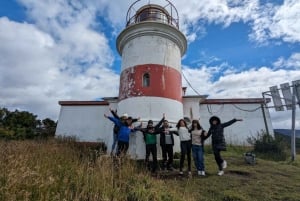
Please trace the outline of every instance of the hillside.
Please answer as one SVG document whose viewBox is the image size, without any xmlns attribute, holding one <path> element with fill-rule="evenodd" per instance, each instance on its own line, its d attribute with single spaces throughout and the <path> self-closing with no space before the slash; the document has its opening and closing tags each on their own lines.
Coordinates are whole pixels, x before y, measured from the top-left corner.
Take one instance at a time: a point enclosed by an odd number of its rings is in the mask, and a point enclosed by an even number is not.
<svg viewBox="0 0 300 201">
<path fill-rule="evenodd" d="M 0 185 L 0 201 L 31 200 L 84 200 L 97 201 L 116 200 L 124 201 L 167 200 L 205 201 L 271 201 L 278 200 L 293 201 L 300 200 L 299 194 L 300 184 L 300 160 L 291 163 L 286 161 L 278 162 L 257 159 L 257 164 L 253 166 L 247 165 L 244 161 L 243 154 L 248 148 L 234 147 L 229 147 L 227 152 L 224 152 L 224 156 L 228 162 L 228 167 L 222 177 L 216 175 L 217 169 L 210 147 L 206 147 L 205 160 L 207 176 L 203 177 L 196 176 L 194 171 L 192 177 L 178 176 L 178 171 L 170 172 L 160 172 L 154 175 L 149 174 L 139 162 L 127 159 L 122 161 L 113 161 L 111 157 L 92 151 L 85 147 L 76 146 L 73 142 L 52 140 L 46 141 L 0 141 Z"/>
<path fill-rule="evenodd" d="M 290 136 L 291 134 L 291 129 L 274 129 L 274 133 L 280 134 L 283 135 Z M 296 130 L 296 138 L 300 138 L 300 130 Z"/>
</svg>

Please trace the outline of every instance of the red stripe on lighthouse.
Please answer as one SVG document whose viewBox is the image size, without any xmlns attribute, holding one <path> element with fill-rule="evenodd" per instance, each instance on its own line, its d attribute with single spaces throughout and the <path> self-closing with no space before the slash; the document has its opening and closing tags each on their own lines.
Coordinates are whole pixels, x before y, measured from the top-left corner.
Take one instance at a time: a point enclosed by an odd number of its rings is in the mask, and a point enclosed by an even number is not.
<svg viewBox="0 0 300 201">
<path fill-rule="evenodd" d="M 132 97 L 147 96 L 168 98 L 182 102 L 182 92 L 181 75 L 179 71 L 171 67 L 155 64 L 147 64 L 143 65 L 139 65 L 123 70 L 121 74 L 120 81 L 119 99 L 121 100 Z M 145 85 L 144 79 L 146 74 L 150 75 L 149 76 L 149 86 Z"/>
</svg>

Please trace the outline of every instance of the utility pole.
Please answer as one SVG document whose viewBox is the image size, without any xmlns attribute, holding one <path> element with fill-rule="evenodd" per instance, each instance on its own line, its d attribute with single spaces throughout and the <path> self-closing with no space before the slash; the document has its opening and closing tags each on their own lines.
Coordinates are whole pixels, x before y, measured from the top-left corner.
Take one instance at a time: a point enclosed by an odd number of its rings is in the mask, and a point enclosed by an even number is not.
<svg viewBox="0 0 300 201">
<path fill-rule="evenodd" d="M 295 137 L 296 133 L 295 126 L 296 108 L 296 88 L 294 85 L 292 88 L 293 92 L 292 99 L 292 121 L 291 138 L 291 160 L 294 161 L 296 156 L 296 148 Z"/>
</svg>

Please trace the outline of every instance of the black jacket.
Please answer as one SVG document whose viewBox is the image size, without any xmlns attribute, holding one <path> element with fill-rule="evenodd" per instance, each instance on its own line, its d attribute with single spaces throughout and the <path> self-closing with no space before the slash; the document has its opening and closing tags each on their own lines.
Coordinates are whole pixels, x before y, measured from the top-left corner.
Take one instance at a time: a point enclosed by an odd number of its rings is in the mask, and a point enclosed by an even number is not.
<svg viewBox="0 0 300 201">
<path fill-rule="evenodd" d="M 160 135 L 160 145 L 162 146 L 166 145 L 165 138 L 165 132 L 166 128 L 164 127 L 160 127 L 158 131 Z M 175 131 L 169 131 L 169 132 L 171 136 L 172 145 L 174 145 L 174 137 L 173 135 L 177 132 Z M 169 128 L 171 128 L 170 126 Z"/>
<path fill-rule="evenodd" d="M 210 127 L 207 137 L 212 136 L 212 146 L 214 150 L 221 150 L 225 151 L 226 149 L 226 144 L 224 134 L 224 128 L 231 125 L 237 121 L 236 119 L 233 119 L 225 123 L 221 123 L 221 122 L 219 118 L 215 116 L 212 116 L 209 121 L 211 126 Z M 212 123 L 215 119 L 218 123 L 215 125 L 212 124 Z"/>
<path fill-rule="evenodd" d="M 151 134 L 151 132 L 149 132 L 149 130 L 150 129 L 148 125 L 146 128 L 141 128 L 140 130 L 143 134 L 145 143 L 146 141 L 146 135 L 156 135 L 160 134 L 159 130 L 160 132 L 159 128 L 163 122 L 164 120 L 164 116 L 158 123 L 158 124 L 154 126 L 154 130 Z"/>
</svg>

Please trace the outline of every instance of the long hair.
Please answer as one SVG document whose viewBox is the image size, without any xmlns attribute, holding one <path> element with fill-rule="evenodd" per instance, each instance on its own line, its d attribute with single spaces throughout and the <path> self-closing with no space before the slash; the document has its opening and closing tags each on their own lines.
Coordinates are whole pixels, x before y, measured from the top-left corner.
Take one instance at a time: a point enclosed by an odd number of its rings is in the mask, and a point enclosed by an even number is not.
<svg viewBox="0 0 300 201">
<path fill-rule="evenodd" d="M 188 128 L 187 125 L 186 121 L 184 119 L 180 119 L 177 124 L 176 126 L 178 130 L 180 127 L 180 122 L 183 121 L 186 128 Z"/>
<path fill-rule="evenodd" d="M 191 131 L 196 129 L 197 128 L 199 130 L 202 128 L 198 120 L 193 120 L 192 122 Z M 195 122 L 197 124 L 195 127 Z"/>
</svg>

